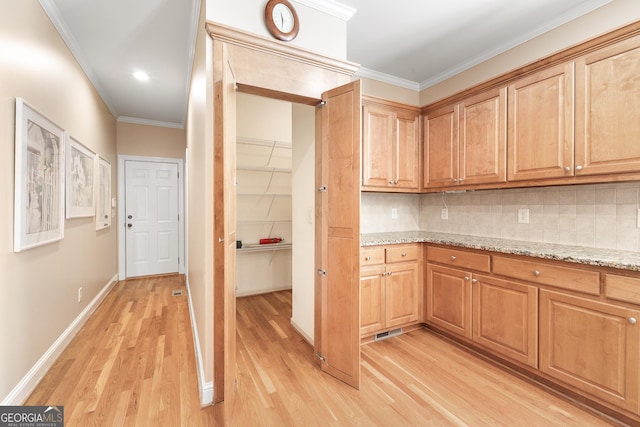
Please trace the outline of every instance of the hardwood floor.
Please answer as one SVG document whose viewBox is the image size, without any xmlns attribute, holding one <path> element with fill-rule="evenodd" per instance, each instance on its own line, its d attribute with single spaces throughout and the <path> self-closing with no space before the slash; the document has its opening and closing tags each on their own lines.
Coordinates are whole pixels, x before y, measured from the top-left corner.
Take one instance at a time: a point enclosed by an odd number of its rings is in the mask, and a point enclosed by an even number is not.
<svg viewBox="0 0 640 427">
<path fill-rule="evenodd" d="M 362 347 L 361 390 L 356 390 L 321 372 L 314 359 L 312 348 L 291 327 L 291 291 L 286 291 L 237 299 L 238 395 L 230 418 L 224 422 L 223 404 L 200 409 L 197 377 L 187 297 L 172 297 L 171 290 L 184 288 L 179 275 L 131 280 L 118 283 L 38 386 L 26 404 L 33 405 L 65 405 L 65 426 L 210 426 L 214 425 L 249 426 L 517 426 L 607 426 L 607 422 L 512 375 L 473 356 L 429 332 L 421 330 Z"/>
<path fill-rule="evenodd" d="M 181 275 L 126 280 L 117 284 L 56 362 L 29 398 L 25 405 L 65 405 L 65 426 L 190 426 L 223 425 L 222 407 L 200 408 L 196 364 L 186 290 Z M 180 288 L 184 295 L 173 297 L 171 292 Z"/>
</svg>

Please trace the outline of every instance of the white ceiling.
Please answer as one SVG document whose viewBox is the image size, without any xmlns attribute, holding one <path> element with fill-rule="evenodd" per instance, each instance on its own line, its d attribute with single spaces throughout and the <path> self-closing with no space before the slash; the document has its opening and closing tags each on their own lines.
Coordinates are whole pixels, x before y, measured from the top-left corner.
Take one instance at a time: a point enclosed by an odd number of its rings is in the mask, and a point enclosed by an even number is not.
<svg viewBox="0 0 640 427">
<path fill-rule="evenodd" d="M 613 0 L 452 0 L 444 1 L 422 0 L 340 0 L 339 5 L 333 0 L 297 0 L 297 2 L 325 11 L 355 12 L 347 24 L 347 59 L 363 65 L 358 74 L 417 90 L 421 90 L 608 3 Z M 185 119 L 189 82 L 200 0 L 118 0 L 98 1 L 76 0 L 39 0 L 114 116 L 120 120 L 176 127 L 182 127 Z M 151 76 L 149 81 L 142 83 L 135 80 L 131 74 L 138 69 L 146 70 Z"/>
</svg>

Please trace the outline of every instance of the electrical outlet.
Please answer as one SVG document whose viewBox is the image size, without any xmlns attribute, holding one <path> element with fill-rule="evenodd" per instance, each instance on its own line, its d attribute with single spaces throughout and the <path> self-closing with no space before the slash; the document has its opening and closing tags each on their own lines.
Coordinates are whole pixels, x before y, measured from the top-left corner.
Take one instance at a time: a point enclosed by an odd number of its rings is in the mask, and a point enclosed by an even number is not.
<svg viewBox="0 0 640 427">
<path fill-rule="evenodd" d="M 441 219 L 444 220 L 448 220 L 448 209 L 446 208 L 442 208 L 441 211 Z"/>
<path fill-rule="evenodd" d="M 79 286 L 77 295 L 78 301 L 79 302 L 81 302 L 83 295 L 83 289 L 84 288 L 80 287 Z"/>
<path fill-rule="evenodd" d="M 391 211 L 391 219 L 397 219 L 398 217 L 398 213 L 397 208 L 392 208 Z"/>
<path fill-rule="evenodd" d="M 529 209 L 518 209 L 518 223 L 523 224 L 529 224 Z"/>
</svg>

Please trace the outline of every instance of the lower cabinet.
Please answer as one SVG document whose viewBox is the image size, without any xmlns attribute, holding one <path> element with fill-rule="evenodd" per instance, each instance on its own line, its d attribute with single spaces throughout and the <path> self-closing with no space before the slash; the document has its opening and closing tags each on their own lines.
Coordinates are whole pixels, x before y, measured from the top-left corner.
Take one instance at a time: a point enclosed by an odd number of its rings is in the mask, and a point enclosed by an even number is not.
<svg viewBox="0 0 640 427">
<path fill-rule="evenodd" d="M 421 321 L 422 296 L 421 283 L 420 261 L 421 247 L 418 243 L 414 245 L 396 245 L 385 247 L 366 248 L 362 250 L 360 285 L 360 336 L 370 335 L 391 328 Z"/>
<path fill-rule="evenodd" d="M 640 326 L 636 323 L 640 316 L 640 311 L 547 290 L 540 290 L 540 370 L 545 373 L 602 400 L 636 413 L 640 413 L 639 400 L 640 378 Z"/>
<path fill-rule="evenodd" d="M 438 326 L 446 330 L 470 339 L 472 335 L 471 323 L 472 319 L 471 312 L 471 272 L 435 265 L 427 264 L 426 305 L 426 322 Z"/>
</svg>

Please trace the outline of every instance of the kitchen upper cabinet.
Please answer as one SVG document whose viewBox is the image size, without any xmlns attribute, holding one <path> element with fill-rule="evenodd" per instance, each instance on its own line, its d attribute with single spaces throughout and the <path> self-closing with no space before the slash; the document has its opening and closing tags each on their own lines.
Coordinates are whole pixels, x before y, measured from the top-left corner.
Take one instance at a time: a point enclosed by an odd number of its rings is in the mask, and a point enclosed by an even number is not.
<svg viewBox="0 0 640 427">
<path fill-rule="evenodd" d="M 495 352 L 535 368 L 538 366 L 538 287 L 528 285 L 510 280 L 504 280 L 482 275 L 474 275 L 472 280 L 473 292 L 473 341 Z"/>
<path fill-rule="evenodd" d="M 573 62 L 563 64 L 541 71 L 520 79 L 508 86 L 508 181 L 534 180 L 567 177 L 574 176 L 573 114 L 574 110 L 573 83 Z"/>
<path fill-rule="evenodd" d="M 506 88 L 487 91 L 464 100 L 457 104 L 441 108 L 426 114 L 424 121 L 424 187 L 431 188 L 506 182 L 506 131 L 507 127 L 506 106 Z"/>
<path fill-rule="evenodd" d="M 636 414 L 640 413 L 639 403 L 640 377 L 640 327 L 637 323 L 640 314 L 638 310 L 545 290 L 540 290 L 540 370 L 545 373 L 602 400 L 631 411 Z"/>
<path fill-rule="evenodd" d="M 419 110 L 408 106 L 404 107 L 394 103 L 374 102 L 365 98 L 363 102 L 363 138 L 362 189 L 376 191 L 418 192 L 420 185 L 420 151 L 419 137 L 420 129 Z"/>
<path fill-rule="evenodd" d="M 576 175 L 590 175 L 633 172 L 640 172 L 640 35 L 586 55 L 576 60 L 576 122 L 575 139 Z"/>
</svg>

